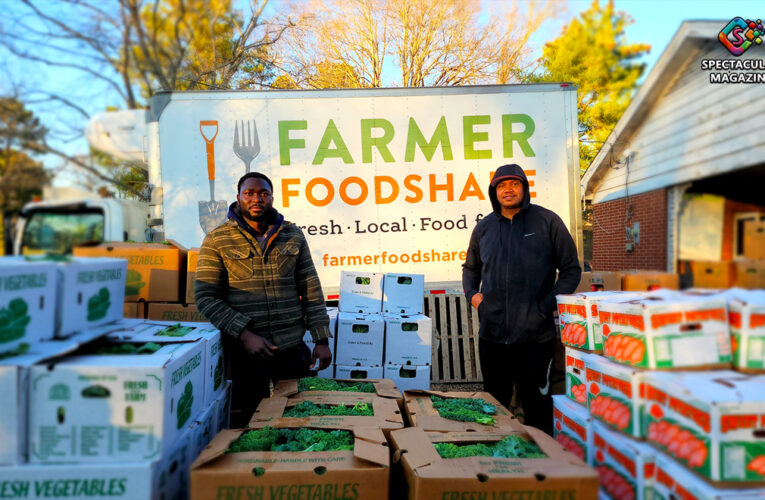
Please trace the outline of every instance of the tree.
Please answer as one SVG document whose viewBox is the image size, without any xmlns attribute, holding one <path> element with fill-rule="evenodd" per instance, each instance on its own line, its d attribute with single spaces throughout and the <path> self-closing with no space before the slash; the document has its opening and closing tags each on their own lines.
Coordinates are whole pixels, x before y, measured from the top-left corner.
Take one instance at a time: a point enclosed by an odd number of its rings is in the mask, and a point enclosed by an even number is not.
<svg viewBox="0 0 765 500">
<path fill-rule="evenodd" d="M 589 9 L 583 12 L 566 27 L 558 38 L 544 46 L 541 62 L 544 71 L 536 79 L 541 81 L 572 82 L 578 86 L 577 103 L 580 145 L 580 164 L 582 175 L 586 170 L 629 104 L 638 81 L 645 68 L 644 64 L 635 63 L 635 59 L 643 55 L 651 49 L 647 44 L 626 42 L 624 30 L 632 21 L 626 13 L 614 11 L 613 0 L 601 6 L 598 0 L 593 0 Z"/>
<path fill-rule="evenodd" d="M 525 12 L 512 3 L 493 5 L 489 17 L 482 11 L 479 0 L 443 0 L 436 2 L 425 0 L 316 0 L 302 7 L 299 28 L 290 32 L 280 46 L 277 63 L 284 73 L 274 82 L 282 88 L 294 84 L 297 88 L 356 87 L 380 87 L 384 85 L 413 86 L 439 86 L 487 83 L 506 83 L 519 80 L 528 64 L 528 38 L 553 11 L 554 0 L 524 2 Z M 391 83 L 383 82 L 384 62 L 390 57 L 397 65 L 399 77 Z"/>
<path fill-rule="evenodd" d="M 47 132 L 38 119 L 18 99 L 11 97 L 2 97 L 0 101 L 0 204 L 5 210 L 18 211 L 29 201 L 41 194 L 43 186 L 49 182 L 49 176 L 42 164 L 27 153 L 35 154 L 43 151 L 42 142 Z"/>
</svg>

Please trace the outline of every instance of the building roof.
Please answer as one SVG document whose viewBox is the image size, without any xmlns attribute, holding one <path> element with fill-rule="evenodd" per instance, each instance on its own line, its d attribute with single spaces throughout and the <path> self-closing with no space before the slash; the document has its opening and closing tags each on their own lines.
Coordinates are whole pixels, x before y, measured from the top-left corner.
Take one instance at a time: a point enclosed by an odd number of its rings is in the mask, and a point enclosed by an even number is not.
<svg viewBox="0 0 765 500">
<path fill-rule="evenodd" d="M 591 197 L 616 159 L 622 157 L 628 152 L 615 145 L 626 144 L 647 117 L 653 105 L 677 77 L 677 69 L 683 67 L 697 55 L 699 47 L 705 42 L 716 39 L 719 32 L 728 20 L 714 20 L 708 21 L 695 20 L 684 21 L 650 72 L 620 119 L 581 180 L 582 195 L 587 199 Z"/>
</svg>

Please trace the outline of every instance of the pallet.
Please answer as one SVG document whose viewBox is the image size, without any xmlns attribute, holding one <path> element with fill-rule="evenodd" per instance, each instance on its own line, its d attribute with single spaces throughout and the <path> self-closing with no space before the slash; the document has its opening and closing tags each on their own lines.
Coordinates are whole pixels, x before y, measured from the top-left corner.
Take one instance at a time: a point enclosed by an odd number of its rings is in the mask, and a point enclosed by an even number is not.
<svg viewBox="0 0 765 500">
<path fill-rule="evenodd" d="M 478 350 L 478 315 L 467 302 L 464 294 L 426 294 L 424 301 L 424 314 L 432 319 L 433 327 L 431 383 L 455 383 L 482 382 L 482 378 Z"/>
</svg>

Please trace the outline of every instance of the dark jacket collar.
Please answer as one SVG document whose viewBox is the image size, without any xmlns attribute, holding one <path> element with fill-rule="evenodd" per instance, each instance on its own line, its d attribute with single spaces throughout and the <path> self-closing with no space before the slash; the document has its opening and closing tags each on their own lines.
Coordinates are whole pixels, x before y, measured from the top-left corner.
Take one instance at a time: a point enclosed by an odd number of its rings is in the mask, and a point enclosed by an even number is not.
<svg viewBox="0 0 765 500">
<path fill-rule="evenodd" d="M 276 209 L 272 208 L 269 217 L 268 225 L 269 229 L 263 236 L 258 236 L 250 225 L 245 220 L 238 206 L 237 202 L 233 202 L 229 207 L 228 214 L 228 218 L 236 222 L 240 228 L 252 236 L 255 241 L 260 241 L 261 250 L 265 251 L 272 237 L 278 232 L 284 221 L 284 216 L 277 211 Z"/>
</svg>

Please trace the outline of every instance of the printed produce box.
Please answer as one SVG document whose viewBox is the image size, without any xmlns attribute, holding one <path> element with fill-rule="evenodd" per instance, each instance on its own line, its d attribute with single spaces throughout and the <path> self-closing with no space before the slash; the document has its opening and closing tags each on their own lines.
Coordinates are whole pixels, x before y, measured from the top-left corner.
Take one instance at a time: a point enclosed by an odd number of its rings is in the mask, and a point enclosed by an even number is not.
<svg viewBox="0 0 765 500">
<path fill-rule="evenodd" d="M 653 291 L 659 289 L 664 289 L 677 290 L 679 286 L 679 277 L 677 274 L 662 272 L 633 272 L 623 274 L 622 279 L 622 290 L 627 291 Z"/>
<path fill-rule="evenodd" d="M 356 379 L 348 378 L 331 380 L 319 379 L 315 377 L 298 379 L 281 380 L 276 383 L 272 396 L 277 397 L 291 397 L 306 393 L 314 395 L 329 396 L 334 395 L 339 392 L 344 395 L 354 395 L 373 394 L 379 397 L 391 399 L 403 403 L 403 397 L 400 391 L 392 380 L 380 378 L 376 379 Z"/>
<path fill-rule="evenodd" d="M 336 364 L 335 367 L 335 376 L 332 378 L 349 379 L 379 379 L 383 378 L 383 367 L 379 365 L 375 366 L 363 366 L 357 365 L 353 366 Z"/>
<path fill-rule="evenodd" d="M 183 296 L 181 292 L 185 279 L 186 258 L 187 250 L 176 243 L 139 243 L 109 242 L 98 245 L 75 247 L 72 254 L 76 257 L 109 257 L 127 259 L 128 263 L 125 287 L 125 301 L 170 302 L 180 302 Z"/>
<path fill-rule="evenodd" d="M 622 273 L 615 272 L 593 271 L 588 272 L 582 272 L 581 279 L 575 293 L 604 291 L 618 291 L 622 289 Z"/>
<path fill-rule="evenodd" d="M 54 358 L 76 350 L 79 346 L 78 338 L 66 340 L 58 340 L 42 343 L 33 344 L 27 352 L 16 356 L 6 357 L 0 360 L 0 392 L 3 396 L 4 402 L 0 407 L 0 465 L 14 465 L 23 463 L 27 461 L 27 445 L 29 410 L 29 376 L 31 367 L 46 360 Z M 81 338 L 84 343 L 89 339 L 88 335 L 84 334 Z"/>
<path fill-rule="evenodd" d="M 737 261 L 734 263 L 736 270 L 736 286 L 747 289 L 761 289 L 765 288 L 765 260 L 747 260 L 745 261 Z"/>
<path fill-rule="evenodd" d="M 615 432 L 598 422 L 593 422 L 593 442 L 594 446 L 593 465 L 599 474 L 600 492 L 609 500 L 624 500 L 628 499 L 643 500 L 651 500 L 653 488 L 656 450 L 645 443 L 641 443 Z"/>
<path fill-rule="evenodd" d="M 564 448 L 588 464 L 592 464 L 593 441 L 592 420 L 588 411 L 580 405 L 573 402 L 563 395 L 553 395 L 553 415 L 554 419 L 553 436 Z"/>
<path fill-rule="evenodd" d="M 206 408 L 197 416 L 193 420 L 189 426 L 190 430 L 190 441 L 191 445 L 190 449 L 191 461 L 188 465 L 196 459 L 217 433 L 215 428 L 216 426 L 216 401 Z"/>
<path fill-rule="evenodd" d="M 57 292 L 58 298 L 56 320 L 56 337 L 64 338 L 82 330 L 121 319 L 125 293 L 125 278 L 127 270 L 127 262 L 123 259 L 101 258 L 74 258 L 57 262 Z"/>
<path fill-rule="evenodd" d="M 662 453 L 657 453 L 655 475 L 653 500 L 670 500 L 674 499 L 691 500 L 765 500 L 765 484 L 758 487 L 739 489 L 726 489 L 713 486 L 705 481 Z"/>
<path fill-rule="evenodd" d="M 728 293 L 732 296 L 729 302 L 729 315 L 734 368 L 741 371 L 765 372 L 765 290 L 746 290 L 734 289 Z"/>
<path fill-rule="evenodd" d="M 167 452 L 174 439 L 204 407 L 204 344 L 200 342 L 163 344 L 149 343 L 119 343 L 100 341 L 82 347 L 75 354 L 56 363 L 31 368 L 29 444 L 31 463 L 71 462 L 94 463 L 107 461 L 152 460 Z"/>
<path fill-rule="evenodd" d="M 409 315 L 384 314 L 385 326 L 385 363 L 401 365 L 431 365 L 432 351 L 433 324 L 431 318 L 422 314 Z"/>
<path fill-rule="evenodd" d="M 587 396 L 587 377 L 586 366 L 589 359 L 598 356 L 594 354 L 590 354 L 566 346 L 565 351 L 566 377 L 566 395 L 572 400 L 586 407 L 588 403 Z"/>
<path fill-rule="evenodd" d="M 9 352 L 54 337 L 56 305 L 56 264 L 49 262 L 34 262 L 18 257 L 1 257 L 0 262 L 0 353 Z"/>
<path fill-rule="evenodd" d="M 339 365 L 382 366 L 383 360 L 385 323 L 382 314 L 357 314 L 340 312 L 337 319 L 336 352 L 334 362 Z"/>
<path fill-rule="evenodd" d="M 386 379 L 391 379 L 401 391 L 414 390 L 430 390 L 431 366 L 401 365 L 395 365 L 385 364 L 383 375 Z"/>
<path fill-rule="evenodd" d="M 199 322 L 208 323 L 208 321 L 198 310 L 194 304 L 168 303 L 147 303 L 147 309 L 146 318 L 150 320 L 182 322 Z"/>
<path fill-rule="evenodd" d="M 363 427 L 329 430 L 299 425 L 291 428 L 244 430 L 225 430 L 218 434 L 193 464 L 191 470 L 191 500 L 248 498 L 268 500 L 305 499 L 342 499 L 389 500 L 390 460 L 386 439 L 380 429 Z"/>
<path fill-rule="evenodd" d="M 224 384 L 224 389 L 221 395 L 214 402 L 214 428 L 213 436 L 220 432 L 222 430 L 230 427 L 231 393 L 231 387 L 232 383 L 230 380 L 226 380 Z"/>
<path fill-rule="evenodd" d="M 123 317 L 129 319 L 144 319 L 146 316 L 146 302 L 123 302 Z"/>
<path fill-rule="evenodd" d="M 479 499 L 594 499 L 597 494 L 597 474 L 581 460 L 563 449 L 561 445 L 538 429 L 522 426 L 515 421 L 513 427 L 498 432 L 427 432 L 420 428 L 409 428 L 391 432 L 391 440 L 394 450 L 394 461 L 401 464 L 408 486 L 410 500 Z"/>
<path fill-rule="evenodd" d="M 616 430 L 635 438 L 645 438 L 645 433 L 641 426 L 644 413 L 644 402 L 641 396 L 644 390 L 645 372 L 641 369 L 614 363 L 600 356 L 592 356 L 587 361 L 587 387 L 588 407 L 592 416 Z"/>
<path fill-rule="evenodd" d="M 682 261 L 680 264 L 680 281 L 683 288 L 691 288 L 724 289 L 733 286 L 735 281 L 735 268 L 733 262 Z"/>
<path fill-rule="evenodd" d="M 670 373 L 646 372 L 645 402 L 646 406 L 646 436 L 649 442 L 698 474 L 711 480 L 735 484 L 750 482 L 762 482 L 765 478 L 765 436 L 762 432 L 765 422 L 765 381 L 762 377 L 750 376 L 730 371 L 700 373 Z"/>
<path fill-rule="evenodd" d="M 614 361 L 644 368 L 657 369 L 714 368 L 731 367 L 731 351 L 726 298 L 719 296 L 702 296 L 682 294 L 675 292 L 665 291 L 655 293 L 640 299 L 623 303 L 606 301 L 599 304 L 599 314 L 604 340 L 604 355 Z"/>
<path fill-rule="evenodd" d="M 224 391 L 225 368 L 222 345 L 221 332 L 210 323 L 188 322 L 183 323 L 168 321 L 138 320 L 124 320 L 117 323 L 106 334 L 107 338 L 113 341 L 130 342 L 152 342 L 159 343 L 192 342 L 199 341 L 204 343 L 204 371 L 205 375 L 204 396 L 204 407 L 208 406 Z"/>
<path fill-rule="evenodd" d="M 387 313 L 410 315 L 417 315 L 423 313 L 424 298 L 424 284 L 425 278 L 423 274 L 408 274 L 386 273 L 384 277 L 383 295 L 382 312 Z"/>
<path fill-rule="evenodd" d="M 194 284 L 196 277 L 196 270 L 199 256 L 200 248 L 195 247 L 188 250 L 187 255 L 186 273 L 185 302 L 189 304 L 195 303 L 194 290 Z"/>
<path fill-rule="evenodd" d="M 374 313 L 380 313 L 382 309 L 383 287 L 383 281 L 384 275 L 381 273 L 341 271 L 340 290 L 340 297 L 338 307 L 340 312 L 367 314 Z"/>
<path fill-rule="evenodd" d="M 566 295 L 557 295 L 558 312 L 561 329 L 561 339 L 563 344 L 569 346 L 589 351 L 602 352 L 603 346 L 600 323 L 598 313 L 598 303 L 603 300 L 625 301 L 640 297 L 638 293 L 620 292 L 591 292 Z"/>
<path fill-rule="evenodd" d="M 249 423 L 249 428 L 260 428 L 268 426 L 282 427 L 301 426 L 309 426 L 338 429 L 351 429 L 355 427 L 374 427 L 382 429 L 387 433 L 391 429 L 404 428 L 404 423 L 397 402 L 392 399 L 378 397 L 372 394 L 350 394 L 312 395 L 309 391 L 292 397 L 274 397 L 262 400 Z"/>
<path fill-rule="evenodd" d="M 489 432 L 498 431 L 504 428 L 517 426 L 517 422 L 509 410 L 504 407 L 490 394 L 486 392 L 451 392 L 429 391 L 404 391 L 404 399 L 405 411 L 409 426 L 421 428 L 426 431 L 446 432 L 451 431 L 470 431 Z"/>
</svg>

